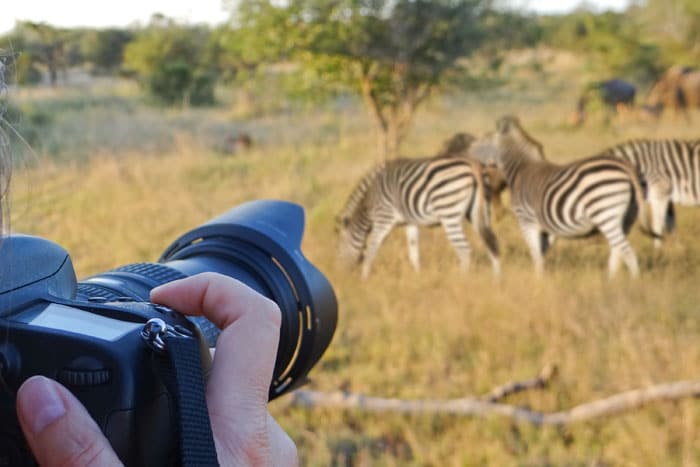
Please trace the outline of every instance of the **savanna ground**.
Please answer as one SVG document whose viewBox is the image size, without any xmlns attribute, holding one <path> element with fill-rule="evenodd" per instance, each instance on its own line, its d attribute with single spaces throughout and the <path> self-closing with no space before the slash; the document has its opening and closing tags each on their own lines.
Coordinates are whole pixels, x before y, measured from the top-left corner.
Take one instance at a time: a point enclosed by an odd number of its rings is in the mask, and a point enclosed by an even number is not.
<svg viewBox="0 0 700 467">
<path fill-rule="evenodd" d="M 502 245 L 503 278 L 494 282 L 483 245 L 466 225 L 476 255 L 469 273 L 462 273 L 441 229 L 421 229 L 422 272 L 417 275 L 408 263 L 404 233 L 396 230 L 380 251 L 369 281 L 336 267 L 334 219 L 357 179 L 377 160 L 373 131 L 365 111 L 351 100 L 312 109 L 284 108 L 242 120 L 228 108 L 171 111 L 150 109 L 139 103 L 130 89 L 109 87 L 18 91 L 15 102 L 48 112 L 52 121 L 35 156 L 24 156 L 15 169 L 12 189 L 11 230 L 48 237 L 70 251 L 79 278 L 130 262 L 153 261 L 180 234 L 246 200 L 281 197 L 304 205 L 308 217 L 303 251 L 333 282 L 340 304 L 338 329 L 330 347 L 311 375 L 310 388 L 329 391 L 341 389 L 382 397 L 447 399 L 482 394 L 505 382 L 533 377 L 546 362 L 558 365 L 560 374 L 548 389 L 515 396 L 508 402 L 550 412 L 623 391 L 656 383 L 700 378 L 700 316 L 697 281 L 700 262 L 700 209 L 678 208 L 678 230 L 656 254 L 650 240 L 635 230 L 631 237 L 642 267 L 641 278 L 631 281 L 625 270 L 612 282 L 606 278 L 608 247 L 602 240 L 558 241 L 548 255 L 546 278 L 535 280 L 526 247 L 509 212 L 493 225 Z M 271 403 L 272 413 L 296 441 L 303 465 L 430 465 L 617 466 L 700 465 L 700 400 L 660 404 L 623 416 L 574 425 L 565 430 L 514 424 L 502 418 L 478 419 L 438 415 L 411 416 L 290 407 L 285 398 Z M 433 155 L 447 137 L 460 130 L 479 134 L 490 129 L 502 113 L 516 113 L 533 135 L 542 141 L 549 159 L 563 161 L 587 155 L 631 136 L 698 137 L 697 126 L 667 118 L 658 125 L 616 122 L 607 127 L 595 120 L 575 132 L 565 124 L 575 98 L 563 84 L 549 81 L 547 89 L 517 88 L 433 99 L 418 113 L 414 131 L 402 152 L 409 156 Z M 226 157 L 215 149 L 226 132 L 250 131 L 257 144 L 248 152 Z"/>
</svg>

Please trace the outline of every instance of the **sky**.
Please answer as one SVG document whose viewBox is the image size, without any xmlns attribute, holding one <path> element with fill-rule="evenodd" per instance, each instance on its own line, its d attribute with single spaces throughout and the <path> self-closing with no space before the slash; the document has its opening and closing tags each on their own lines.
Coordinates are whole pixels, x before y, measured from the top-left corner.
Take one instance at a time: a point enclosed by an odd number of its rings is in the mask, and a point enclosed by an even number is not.
<svg viewBox="0 0 700 467">
<path fill-rule="evenodd" d="M 201 23 L 216 24 L 227 20 L 227 14 L 222 8 L 222 0 L 123 0 L 111 1 L 87 0 L 3 0 L 3 5 L 0 9 L 0 34 L 11 30 L 17 20 L 44 22 L 60 27 L 124 27 L 137 23 L 146 24 L 153 13 L 161 13 L 171 18 L 188 23 Z M 583 0 L 511 0 L 511 4 L 520 5 L 530 10 L 543 13 L 560 13 L 570 11 L 580 4 Z M 609 9 L 623 10 L 630 0 L 587 0 L 586 4 L 600 10 Z"/>
</svg>

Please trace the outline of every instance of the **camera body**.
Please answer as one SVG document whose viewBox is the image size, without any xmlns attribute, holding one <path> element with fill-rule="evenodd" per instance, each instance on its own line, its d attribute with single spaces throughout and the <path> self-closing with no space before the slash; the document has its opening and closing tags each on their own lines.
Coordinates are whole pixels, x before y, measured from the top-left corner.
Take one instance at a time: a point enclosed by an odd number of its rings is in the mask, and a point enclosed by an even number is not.
<svg viewBox="0 0 700 467">
<path fill-rule="evenodd" d="M 159 318 L 171 325 L 185 328 L 201 342 L 202 369 L 207 373 L 211 362 L 205 340 L 196 325 L 178 313 L 164 307 L 127 298 L 112 303 L 100 297 L 75 300 L 77 282 L 68 253 L 59 246 L 41 238 L 26 236 L 12 236 L 3 239 L 2 272 L 12 274 L 0 281 L 0 303 L 4 304 L 0 323 L 4 336 L 0 345 L 0 375 L 3 385 L 0 395 L 0 416 L 3 421 L 0 433 L 0 465 L 22 466 L 32 464 L 32 459 L 26 449 L 16 416 L 15 402 L 16 392 L 22 382 L 32 375 L 42 375 L 56 380 L 71 390 L 86 407 L 126 465 L 165 465 L 173 464 L 178 454 L 177 434 L 171 428 L 177 425 L 174 395 L 168 392 L 159 378 L 154 353 L 142 337 L 141 332 L 149 318 Z"/>
<path fill-rule="evenodd" d="M 297 205 L 281 201 L 255 201 L 240 206 L 183 235 L 165 251 L 158 263 L 139 263 L 123 266 L 78 282 L 68 253 L 58 245 L 42 238 L 22 235 L 5 236 L 0 241 L 0 416 L 0 465 L 16 466 L 35 465 L 24 440 L 16 415 L 16 391 L 25 380 L 34 375 L 44 375 L 65 385 L 85 406 L 105 435 L 124 464 L 128 466 L 179 465 L 178 413 L 175 394 L 171 394 L 159 375 L 158 354 L 141 334 L 147 322 L 154 317 L 193 339 L 198 343 L 203 377 L 207 377 L 211 364 L 209 347 L 214 347 L 219 330 L 203 317 L 186 317 L 168 308 L 147 302 L 151 289 L 166 282 L 206 271 L 224 274 L 239 280 L 277 303 L 282 313 L 280 341 L 269 394 L 272 399 L 304 383 L 307 374 L 329 345 L 337 321 L 337 305 L 332 288 L 323 275 L 300 252 L 304 223 L 303 210 Z"/>
</svg>

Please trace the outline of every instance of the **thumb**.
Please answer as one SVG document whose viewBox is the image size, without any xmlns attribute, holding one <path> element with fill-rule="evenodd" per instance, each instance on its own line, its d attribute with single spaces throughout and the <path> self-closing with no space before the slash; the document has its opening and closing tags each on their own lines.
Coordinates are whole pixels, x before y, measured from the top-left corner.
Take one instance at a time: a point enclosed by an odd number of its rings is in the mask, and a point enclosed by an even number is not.
<svg viewBox="0 0 700 467">
<path fill-rule="evenodd" d="M 121 463 L 95 422 L 81 403 L 64 387 L 52 380 L 41 376 L 35 376 L 24 382 L 17 393 L 17 408 L 19 421 L 27 441 L 38 463 L 43 466 L 115 466 Z"/>
</svg>

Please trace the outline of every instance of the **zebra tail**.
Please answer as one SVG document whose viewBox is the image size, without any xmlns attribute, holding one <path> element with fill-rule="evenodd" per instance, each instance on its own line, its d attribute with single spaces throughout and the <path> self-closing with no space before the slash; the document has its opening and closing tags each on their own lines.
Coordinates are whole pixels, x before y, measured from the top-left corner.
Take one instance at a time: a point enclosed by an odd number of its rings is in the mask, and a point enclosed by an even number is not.
<svg viewBox="0 0 700 467">
<path fill-rule="evenodd" d="M 477 192 L 475 202 L 472 211 L 471 219 L 474 226 L 483 240 L 491 254 L 495 256 L 499 256 L 499 245 L 496 236 L 491 228 L 489 210 L 490 208 L 486 191 L 486 185 L 483 177 L 482 164 L 478 161 L 472 161 L 472 165 L 477 187 Z"/>
<path fill-rule="evenodd" d="M 655 239 L 662 239 L 663 235 L 655 232 L 654 233 L 649 216 L 649 212 L 646 205 L 646 190 L 642 187 L 646 187 L 646 181 L 640 173 L 635 170 L 631 173 L 632 181 L 635 194 L 635 200 L 638 209 L 637 216 L 639 221 L 640 229 L 643 233 Z"/>
<path fill-rule="evenodd" d="M 675 230 L 676 224 L 675 210 L 674 203 L 670 202 L 667 209 L 665 219 L 665 225 L 667 233 L 671 233 Z"/>
</svg>

